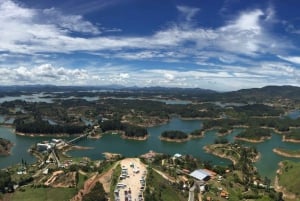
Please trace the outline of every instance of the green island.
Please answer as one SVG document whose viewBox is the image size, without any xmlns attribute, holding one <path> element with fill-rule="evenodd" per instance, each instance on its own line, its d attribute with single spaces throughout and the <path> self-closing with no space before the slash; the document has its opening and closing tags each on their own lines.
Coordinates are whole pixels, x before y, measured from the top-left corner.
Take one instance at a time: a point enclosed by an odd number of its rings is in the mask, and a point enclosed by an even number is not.
<svg viewBox="0 0 300 201">
<path fill-rule="evenodd" d="M 273 151 L 275 153 L 282 156 L 296 158 L 300 158 L 300 150 L 291 150 L 280 148 L 274 148 Z"/>
<path fill-rule="evenodd" d="M 282 161 L 279 165 L 279 170 L 278 168 L 275 184 L 276 190 L 281 191 L 284 193 L 286 198 L 290 200 L 300 201 L 300 196 L 299 187 L 300 183 L 299 179 L 295 179 L 295 178 L 299 178 L 300 174 L 300 163 L 298 162 L 286 161 Z"/>
<path fill-rule="evenodd" d="M 247 128 L 236 136 L 235 139 L 244 141 L 253 142 L 262 142 L 266 139 L 269 139 L 271 137 L 271 133 L 270 129 L 263 128 L 259 128 L 251 127 L 252 128 Z"/>
<path fill-rule="evenodd" d="M 10 154 L 10 149 L 11 149 L 13 145 L 10 141 L 3 138 L 0 138 L 0 155 L 6 155 Z"/>
<path fill-rule="evenodd" d="M 289 133 L 288 131 L 284 136 L 284 140 L 283 138 L 284 141 L 300 143 L 300 136 L 299 132 L 300 134 L 300 129 L 291 129 Z"/>
<path fill-rule="evenodd" d="M 165 131 L 162 133 L 160 138 L 161 140 L 170 141 L 182 142 L 188 140 L 189 136 L 189 135 L 182 131 L 174 130 L 172 131 Z"/>
<path fill-rule="evenodd" d="M 300 136 L 297 128 L 300 128 L 300 120 L 288 118 L 284 115 L 290 111 L 296 110 L 299 105 L 296 98 L 280 91 L 296 92 L 299 89 L 288 86 L 280 87 L 266 87 L 259 89 L 248 90 L 224 93 L 209 93 L 192 89 L 188 90 L 174 89 L 170 89 L 167 93 L 159 89 L 139 90 L 129 90 L 109 92 L 100 92 L 76 91 L 76 89 L 69 91 L 57 88 L 53 88 L 54 92 L 61 90 L 65 93 L 53 93 L 50 88 L 47 93 L 43 94 L 43 99 L 52 101 L 38 102 L 31 102 L 20 100 L 4 101 L 0 106 L 0 114 L 7 119 L 14 118 L 12 123 L 3 122 L 2 125 L 11 126 L 21 135 L 36 136 L 64 136 L 79 135 L 89 132 L 91 137 L 101 137 L 101 133 L 113 133 L 117 131 L 125 138 L 136 139 L 147 139 L 146 128 L 168 122 L 173 115 L 179 116 L 183 119 L 202 119 L 202 126 L 200 132 L 190 133 L 194 137 L 201 137 L 206 131 L 217 128 L 220 136 L 230 133 L 233 129 L 238 127 L 247 128 L 262 128 L 269 129 L 284 136 L 284 140 L 298 142 Z M 28 95 L 32 94 L 31 90 L 43 92 L 43 87 L 26 91 L 4 92 L 3 96 L 13 96 Z M 176 101 L 191 101 L 190 103 L 184 104 L 165 104 L 165 100 Z M 260 136 L 248 135 L 242 138 L 253 140 L 260 140 Z M 226 105 L 224 106 L 215 103 L 221 100 Z M 92 102 L 88 99 L 93 97 L 97 97 Z M 234 102 L 240 103 L 242 105 L 235 105 Z M 254 91 L 259 94 L 255 96 Z M 286 97 L 285 101 L 281 97 Z M 274 95 L 275 91 L 278 95 Z"/>
<path fill-rule="evenodd" d="M 160 139 L 164 141 L 175 142 L 184 142 L 190 140 L 192 138 L 199 138 L 203 137 L 203 133 L 202 131 L 197 129 L 188 134 L 182 131 L 176 130 L 165 131 L 161 133 Z"/>
</svg>

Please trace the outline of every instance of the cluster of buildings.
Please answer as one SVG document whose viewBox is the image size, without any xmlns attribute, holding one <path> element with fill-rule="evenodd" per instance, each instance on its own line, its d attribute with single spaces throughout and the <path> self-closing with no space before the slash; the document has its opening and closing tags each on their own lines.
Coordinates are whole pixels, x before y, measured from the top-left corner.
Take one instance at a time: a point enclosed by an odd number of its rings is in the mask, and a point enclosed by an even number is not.
<svg viewBox="0 0 300 201">
<path fill-rule="evenodd" d="M 41 143 L 37 143 L 36 146 L 36 150 L 40 152 L 46 152 L 50 151 L 55 147 L 60 147 L 65 145 L 66 144 L 64 140 L 60 139 L 53 139 L 50 141 L 45 141 Z"/>
<path fill-rule="evenodd" d="M 178 153 L 175 153 L 169 160 L 167 159 L 163 159 L 162 162 L 162 166 L 164 166 L 168 168 L 176 167 L 176 174 L 181 176 L 176 177 L 179 178 L 183 183 L 183 189 L 185 189 L 189 191 L 189 196 L 188 201 L 194 201 L 195 196 L 195 192 L 200 192 L 199 197 L 200 198 L 202 194 L 208 191 L 207 182 L 212 179 L 217 181 L 215 182 L 221 182 L 223 178 L 223 177 L 219 175 L 215 172 L 211 170 L 207 169 L 196 169 L 192 171 L 183 168 L 174 161 L 178 160 L 182 162 L 181 163 L 185 164 L 185 157 Z M 225 199 L 229 199 L 229 193 L 225 190 L 221 188 L 219 190 L 218 188 L 218 193 L 221 197 Z M 207 196 L 207 200 L 212 200 L 212 198 Z M 191 182 L 191 178 L 192 180 L 194 182 Z"/>
</svg>

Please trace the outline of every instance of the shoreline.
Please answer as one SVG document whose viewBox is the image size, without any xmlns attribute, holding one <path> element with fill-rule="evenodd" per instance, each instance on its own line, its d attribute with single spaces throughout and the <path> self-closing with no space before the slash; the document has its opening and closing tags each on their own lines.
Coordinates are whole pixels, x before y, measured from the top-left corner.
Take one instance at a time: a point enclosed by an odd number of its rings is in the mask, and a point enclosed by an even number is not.
<svg viewBox="0 0 300 201">
<path fill-rule="evenodd" d="M 118 153 L 104 152 L 101 154 L 105 156 L 104 157 L 108 160 L 110 160 L 120 157 L 122 157 L 122 155 Z"/>
<path fill-rule="evenodd" d="M 232 133 L 233 131 L 233 129 L 228 130 L 227 132 L 223 133 L 217 132 L 217 136 L 219 137 L 223 137 L 228 135 Z"/>
<path fill-rule="evenodd" d="M 282 140 L 284 142 L 289 142 L 296 143 L 300 143 L 300 140 L 292 139 L 287 139 L 285 135 L 283 135 Z"/>
<path fill-rule="evenodd" d="M 267 140 L 271 139 L 271 135 L 270 137 L 262 137 L 258 140 L 246 138 L 240 137 L 235 137 L 234 139 L 236 140 L 248 142 L 253 143 L 261 143 Z"/>
<path fill-rule="evenodd" d="M 144 141 L 148 139 L 150 135 L 148 134 L 143 137 L 131 137 L 127 136 L 124 134 L 120 136 L 122 137 L 120 138 L 127 140 L 131 140 Z"/>
<path fill-rule="evenodd" d="M 110 130 L 112 131 L 107 131 L 103 133 L 102 134 L 115 135 L 119 135 L 122 139 L 129 140 L 133 140 L 144 141 L 148 139 L 150 135 L 148 134 L 142 137 L 132 136 L 133 137 L 129 136 L 126 136 L 124 131 L 120 130 Z M 100 137 L 98 139 L 102 137 L 102 135 L 100 134 L 99 133 Z"/>
<path fill-rule="evenodd" d="M 24 133 L 15 131 L 15 130 L 14 128 L 13 133 L 20 136 L 33 137 L 68 137 L 75 136 L 77 137 L 83 134 L 84 133 L 72 134 L 72 135 L 65 133 L 54 134 L 44 133 L 38 133 L 40 134 L 34 133 Z"/>
<path fill-rule="evenodd" d="M 164 137 L 159 136 L 161 137 L 158 138 L 162 141 L 170 142 L 181 143 L 189 141 L 191 138 L 192 137 L 190 137 L 183 139 L 172 139 Z"/>
<path fill-rule="evenodd" d="M 237 161 L 232 157 L 228 156 L 224 154 L 217 153 L 212 150 L 208 147 L 208 145 L 204 146 L 203 148 L 205 151 L 206 152 L 218 157 L 230 160 L 235 166 L 237 163 Z"/>
<path fill-rule="evenodd" d="M 233 157 L 223 154 L 216 152 L 214 152 L 213 148 L 214 148 L 218 147 L 218 144 L 213 144 L 211 145 L 207 145 L 202 148 L 206 151 L 204 152 L 206 152 L 218 157 L 230 160 L 234 165 L 236 165 L 238 161 Z M 254 157 L 256 158 L 251 159 L 252 164 L 253 163 L 259 161 L 261 157 L 261 153 L 257 152 L 259 153 Z M 208 146 L 215 146 L 212 148 L 208 148 L 210 147 Z"/>
<path fill-rule="evenodd" d="M 300 158 L 300 154 L 294 154 L 288 153 L 283 150 L 280 150 L 279 148 L 275 148 L 271 150 L 278 155 L 286 157 L 295 158 Z"/>
</svg>

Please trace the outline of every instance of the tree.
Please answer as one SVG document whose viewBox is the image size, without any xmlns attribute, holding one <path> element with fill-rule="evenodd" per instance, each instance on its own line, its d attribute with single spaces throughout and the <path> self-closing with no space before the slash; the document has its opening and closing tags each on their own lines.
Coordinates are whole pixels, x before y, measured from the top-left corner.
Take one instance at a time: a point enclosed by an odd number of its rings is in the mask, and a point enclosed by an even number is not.
<svg viewBox="0 0 300 201">
<path fill-rule="evenodd" d="M 97 182 L 93 188 L 88 194 L 84 195 L 82 201 L 96 201 L 94 200 L 101 201 L 107 201 L 106 194 L 103 187 L 102 183 L 98 182 Z"/>
</svg>

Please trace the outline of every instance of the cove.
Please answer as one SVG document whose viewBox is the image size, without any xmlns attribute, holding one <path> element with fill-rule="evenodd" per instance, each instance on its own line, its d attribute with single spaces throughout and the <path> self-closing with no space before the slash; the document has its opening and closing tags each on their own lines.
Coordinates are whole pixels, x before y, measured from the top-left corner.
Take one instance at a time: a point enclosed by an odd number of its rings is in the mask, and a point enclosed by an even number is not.
<svg viewBox="0 0 300 201">
<path fill-rule="evenodd" d="M 176 153 L 188 154 L 198 158 L 203 161 L 210 161 L 215 165 L 226 165 L 231 163 L 229 160 L 220 158 L 207 153 L 203 150 L 203 146 L 214 143 L 214 141 L 217 136 L 216 130 L 206 131 L 204 138 L 196 138 L 186 142 L 181 143 L 167 142 L 162 141 L 158 138 L 162 132 L 166 130 L 180 130 L 188 133 L 202 127 L 202 124 L 200 120 L 184 120 L 174 117 L 168 123 L 148 128 L 149 137 L 146 141 L 126 140 L 122 139 L 119 135 L 106 134 L 99 139 L 84 139 L 78 142 L 77 145 L 91 147 L 94 149 L 86 150 L 77 150 L 69 151 L 68 154 L 74 157 L 83 157 L 85 156 L 95 160 L 103 159 L 102 152 L 109 152 L 120 153 L 126 157 L 131 157 L 138 156 L 152 150 L 156 152 L 164 153 L 172 155 Z M 272 134 L 272 138 L 262 143 L 254 143 L 240 142 L 243 144 L 256 147 L 261 154 L 261 158 L 255 165 L 262 177 L 266 176 L 270 178 L 274 178 L 280 161 L 289 159 L 295 161 L 300 161 L 300 159 L 293 159 L 277 155 L 271 151 L 274 148 L 284 148 L 293 150 L 300 149 L 300 144 L 298 144 L 287 142 L 282 142 L 281 135 L 276 134 Z M 18 163 L 23 159 L 30 163 L 35 161 L 34 157 L 30 155 L 27 151 L 30 146 L 35 143 L 51 139 L 50 137 L 34 137 L 36 138 L 15 135 L 11 128 L 4 127 L 0 127 L 0 136 L 13 142 L 15 145 L 12 150 L 12 155 L 0 157 L 0 168 L 4 168 L 11 165 Z M 229 142 L 234 142 L 234 137 L 244 129 L 234 129 L 232 133 L 226 136 Z"/>
</svg>

